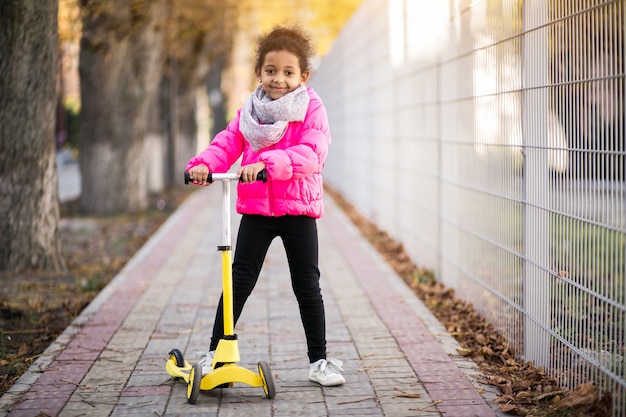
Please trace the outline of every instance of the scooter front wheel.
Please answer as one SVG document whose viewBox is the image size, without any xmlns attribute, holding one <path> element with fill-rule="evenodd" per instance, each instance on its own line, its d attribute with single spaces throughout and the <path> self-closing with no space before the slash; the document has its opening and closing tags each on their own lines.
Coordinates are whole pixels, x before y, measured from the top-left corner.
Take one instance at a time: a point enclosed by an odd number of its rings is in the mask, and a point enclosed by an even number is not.
<svg viewBox="0 0 626 417">
<path fill-rule="evenodd" d="M 264 361 L 260 361 L 258 364 L 258 369 L 262 382 L 264 391 L 268 399 L 272 399 L 276 396 L 276 391 L 274 381 L 272 376 L 270 367 L 268 363 Z"/>
<path fill-rule="evenodd" d="M 187 391 L 187 399 L 189 404 L 195 404 L 199 395 L 202 377 L 202 366 L 197 363 L 193 365 L 190 371 L 188 384 Z"/>
</svg>

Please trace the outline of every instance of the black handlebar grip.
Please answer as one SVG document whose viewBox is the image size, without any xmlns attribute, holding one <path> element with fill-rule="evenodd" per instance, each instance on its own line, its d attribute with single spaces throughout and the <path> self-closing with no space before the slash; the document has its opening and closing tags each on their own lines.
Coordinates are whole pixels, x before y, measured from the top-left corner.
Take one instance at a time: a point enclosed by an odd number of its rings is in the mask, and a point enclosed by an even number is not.
<svg viewBox="0 0 626 417">
<path fill-rule="evenodd" d="M 257 176 L 256 180 L 259 181 L 261 181 L 265 183 L 267 182 L 267 173 L 265 169 L 264 169 L 258 173 Z M 240 177 L 239 181 L 241 182 L 242 180 Z M 210 176 L 212 174 L 209 174 L 209 178 Z"/>
<path fill-rule="evenodd" d="M 189 174 L 186 170 L 184 173 L 184 183 L 186 184 L 188 184 L 193 181 L 191 181 Z M 207 178 L 207 182 L 211 183 L 212 182 L 211 173 L 209 173 Z"/>
<path fill-rule="evenodd" d="M 264 169 L 258 173 L 257 176 L 257 181 L 261 181 L 264 183 L 268 182 L 267 181 L 267 173 L 265 169 Z"/>
<path fill-rule="evenodd" d="M 264 169 L 257 174 L 257 181 L 261 181 L 265 183 L 267 182 L 267 173 L 265 169 Z M 184 173 L 184 182 L 185 184 L 189 184 L 191 182 L 189 174 L 186 170 Z M 211 183 L 213 182 L 212 175 L 213 174 L 209 173 L 207 178 L 207 182 Z"/>
</svg>

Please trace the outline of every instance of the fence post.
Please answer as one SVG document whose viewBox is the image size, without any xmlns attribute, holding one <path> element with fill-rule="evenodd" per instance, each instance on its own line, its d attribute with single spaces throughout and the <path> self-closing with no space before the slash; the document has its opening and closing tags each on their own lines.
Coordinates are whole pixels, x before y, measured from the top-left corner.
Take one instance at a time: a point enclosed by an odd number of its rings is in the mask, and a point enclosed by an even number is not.
<svg viewBox="0 0 626 417">
<path fill-rule="evenodd" d="M 523 239 L 523 255 L 522 282 L 524 317 L 524 359 L 533 361 L 537 366 L 547 366 L 549 362 L 549 335 L 542 326 L 550 327 L 550 275 L 548 271 L 550 240 L 548 207 L 549 203 L 549 174 L 547 152 L 549 103 L 548 76 L 549 67 L 548 56 L 548 34 L 545 26 L 548 16 L 548 3 L 543 0 L 524 1 L 523 18 L 522 63 L 523 82 L 522 101 L 522 117 L 524 165 Z"/>
</svg>

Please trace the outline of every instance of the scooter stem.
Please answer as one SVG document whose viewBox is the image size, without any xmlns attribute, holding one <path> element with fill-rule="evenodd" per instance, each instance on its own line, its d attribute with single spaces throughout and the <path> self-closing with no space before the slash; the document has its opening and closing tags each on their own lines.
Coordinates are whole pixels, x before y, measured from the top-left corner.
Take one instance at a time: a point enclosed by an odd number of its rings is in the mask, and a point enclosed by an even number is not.
<svg viewBox="0 0 626 417">
<path fill-rule="evenodd" d="M 231 233 L 230 228 L 231 224 L 230 205 L 230 179 L 221 179 L 223 199 L 223 218 L 222 245 L 217 248 L 222 252 L 222 271 L 223 305 L 224 331 L 224 336 L 234 336 L 233 294 L 232 273 L 232 260 Z"/>
<path fill-rule="evenodd" d="M 231 192 L 230 187 L 230 179 L 221 179 L 222 185 L 222 192 L 223 196 L 222 200 L 223 210 L 223 222 L 222 241 L 222 245 L 228 247 L 229 250 L 231 246 L 231 233 L 230 229 L 231 223 L 230 196 Z"/>
</svg>

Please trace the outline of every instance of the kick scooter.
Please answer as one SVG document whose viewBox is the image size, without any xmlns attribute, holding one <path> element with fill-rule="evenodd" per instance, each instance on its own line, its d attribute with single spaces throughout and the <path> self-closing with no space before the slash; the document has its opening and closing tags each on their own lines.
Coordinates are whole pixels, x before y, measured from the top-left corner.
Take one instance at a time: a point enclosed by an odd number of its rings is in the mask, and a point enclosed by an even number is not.
<svg viewBox="0 0 626 417">
<path fill-rule="evenodd" d="M 178 349 L 171 350 L 166 365 L 166 371 L 175 379 L 183 379 L 187 384 L 187 397 L 188 403 L 196 403 L 200 390 L 210 390 L 217 387 L 232 387 L 236 382 L 243 383 L 253 387 L 262 387 L 268 400 L 274 398 L 276 393 L 274 383 L 268 363 L 264 361 L 258 362 L 258 374 L 238 365 L 240 359 L 237 336 L 234 332 L 232 271 L 232 255 L 230 226 L 231 222 L 230 209 L 230 181 L 239 179 L 236 173 L 208 173 L 207 183 L 218 181 L 222 182 L 223 214 L 222 245 L 218 246 L 218 251 L 222 251 L 222 275 L 224 323 L 224 336 L 219 342 L 208 374 L 202 376 L 202 366 L 198 363 L 191 365 L 184 358 L 182 352 Z M 267 182 L 267 174 L 264 169 L 257 175 L 257 180 Z M 189 183 L 189 175 L 185 171 L 185 184 Z"/>
</svg>

